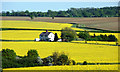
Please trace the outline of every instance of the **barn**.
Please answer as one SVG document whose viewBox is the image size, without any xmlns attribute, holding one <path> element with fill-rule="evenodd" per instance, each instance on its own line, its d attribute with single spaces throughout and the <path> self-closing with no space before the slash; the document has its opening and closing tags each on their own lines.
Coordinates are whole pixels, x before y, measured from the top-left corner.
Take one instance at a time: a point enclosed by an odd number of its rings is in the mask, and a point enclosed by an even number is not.
<svg viewBox="0 0 120 72">
<path fill-rule="evenodd" d="M 40 37 L 40 41 L 54 41 L 55 36 L 52 32 L 48 32 L 46 29 L 46 32 L 42 32 L 39 36 Z"/>
</svg>

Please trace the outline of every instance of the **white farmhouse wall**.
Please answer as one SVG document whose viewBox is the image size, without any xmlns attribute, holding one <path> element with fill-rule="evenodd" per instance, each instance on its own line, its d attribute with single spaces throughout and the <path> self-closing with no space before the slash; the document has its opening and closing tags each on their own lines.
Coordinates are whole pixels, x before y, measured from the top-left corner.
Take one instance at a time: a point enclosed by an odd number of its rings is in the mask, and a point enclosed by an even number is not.
<svg viewBox="0 0 120 72">
<path fill-rule="evenodd" d="M 52 33 L 51 32 L 48 36 L 49 40 L 54 41 L 55 35 Z"/>
</svg>

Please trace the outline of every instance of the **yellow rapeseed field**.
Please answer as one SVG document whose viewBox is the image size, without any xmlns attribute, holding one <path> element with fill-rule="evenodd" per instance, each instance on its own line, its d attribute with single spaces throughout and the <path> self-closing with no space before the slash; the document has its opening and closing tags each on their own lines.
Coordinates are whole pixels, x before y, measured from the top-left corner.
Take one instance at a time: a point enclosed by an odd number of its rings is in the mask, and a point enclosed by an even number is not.
<svg viewBox="0 0 120 72">
<path fill-rule="evenodd" d="M 43 22 L 29 21 L 14 21 L 10 20 L 12 21 L 3 20 L 2 23 L 2 28 L 19 28 L 32 29 L 47 29 L 60 30 L 65 27 L 71 27 L 72 25 L 73 24 L 61 23 L 53 23 Z"/>
<path fill-rule="evenodd" d="M 74 43 L 58 42 L 2 42 L 2 48 L 5 49 L 7 48 L 12 49 L 18 54 L 16 55 L 20 55 L 22 56 L 27 55 L 27 51 L 31 49 L 36 49 L 38 52 L 40 57 L 42 58 L 52 55 L 52 53 L 57 51 L 58 52 L 64 52 L 72 59 L 73 59 L 78 62 L 82 62 L 84 61 L 97 63 L 98 62 L 109 62 L 107 63 L 111 62 L 109 63 L 117 62 L 118 60 L 118 47 L 116 46 L 99 45 L 92 44 L 88 44 Z"/>
<path fill-rule="evenodd" d="M 49 31 L 49 30 L 49 29 L 56 30 L 61 30 L 63 28 L 67 27 L 71 27 L 72 25 L 73 24 L 61 23 L 55 23 L 41 22 L 27 21 L 14 21 L 10 20 L 12 21 L 4 20 L 3 21 L 0 21 L 1 22 L 2 22 L 2 28 L 14 28 L 29 29 L 44 29 L 48 30 L 49 32 L 57 33 L 59 38 L 60 38 L 61 34 L 61 32 L 59 31 Z M 45 31 L 40 30 L 42 31 L 25 30 L 18 30 L 20 31 L 16 30 L 10 30 L 8 31 L 1 31 L 0 33 L 2 33 L 2 37 L 0 37 L 0 39 L 13 40 L 34 40 L 35 38 L 39 38 L 39 34 Z M 83 29 L 75 28 L 71 28 L 75 30 L 79 30 L 83 31 Z"/>
<path fill-rule="evenodd" d="M 2 28 L 16 28 L 31 29 L 43 29 L 50 30 L 48 29 L 56 30 L 60 30 L 65 27 L 71 27 L 72 25 L 73 24 L 61 23 L 54 23 L 42 22 L 28 21 L 11 21 L 13 20 L 9 21 L 7 20 L 4 20 L 0 21 L 1 23 L 2 21 Z M 43 31 L 36 31 L 26 30 L 28 31 L 24 30 L 22 30 L 18 31 L 14 30 L 12 31 L 2 31 L 2 39 L 6 39 L 11 40 L 9 39 L 17 40 L 21 39 L 22 40 L 29 40 L 27 39 L 31 40 L 35 39 L 37 36 L 38 38 L 38 36 L 41 32 L 45 32 Z M 97 35 L 101 35 L 99 34 L 106 35 L 104 34 L 109 35 L 111 34 L 114 35 L 118 38 L 120 37 L 120 34 L 116 33 L 95 33 Z M 49 32 L 58 33 L 59 39 L 61 34 L 60 32 L 61 31 L 51 31 Z M 71 29 L 83 31 L 85 30 L 77 28 L 73 28 Z M 94 35 L 95 34 L 91 32 L 90 31 L 90 35 Z M 78 31 L 77 33 L 79 33 Z"/>
<path fill-rule="evenodd" d="M 85 44 L 85 41 L 81 41 L 63 42 L 27 42 L 9 42 L 5 41 L 7 42 L 2 42 L 2 49 L 7 49 L 5 48 L 13 49 L 16 53 L 18 55 L 23 56 L 27 55 L 27 51 L 31 49 L 35 49 L 37 50 L 40 57 L 43 58 L 47 57 L 48 56 L 52 55 L 53 52 L 65 52 L 69 57 L 69 58 L 74 60 L 77 62 L 81 62 L 86 61 L 89 63 L 117 63 L 118 61 L 118 46 L 110 46 L 116 44 L 115 42 L 111 42 L 91 41 L 87 41 L 87 43 L 94 43 L 92 44 Z M 49 31 L 49 29 L 56 30 L 60 30 L 65 27 L 71 27 L 72 25 L 73 24 L 61 23 L 53 23 L 43 22 L 25 21 L 12 21 L 3 20 L 2 23 L 2 28 L 15 28 L 32 29 L 46 29 L 50 32 L 57 33 L 60 39 L 61 33 L 60 31 Z M 116 70 L 118 69 L 117 65 L 84 65 L 86 66 L 80 65 L 76 65 L 74 66 L 51 66 L 35 67 L 17 68 L 3 69 L 6 70 L 62 70 L 60 69 L 65 70 Z M 2 32 L 2 37 L 0 37 L 0 39 L 11 40 L 34 40 L 35 38 L 39 38 L 39 34 L 46 31 L 44 31 L 24 30 L 3 30 L 5 31 L 0 31 L 1 34 Z M 118 33 L 95 33 L 96 35 L 104 34 L 111 35 L 109 34 L 115 35 L 118 39 L 120 36 Z M 71 29 L 78 30 L 84 31 L 83 29 L 73 28 Z M 98 45 L 100 44 L 111 44 L 109 45 Z M 93 35 L 94 33 L 90 33 L 90 35 Z"/>
<path fill-rule="evenodd" d="M 0 31 L 1 34 L 2 32 L 2 37 L 0 37 L 0 39 L 13 40 L 34 40 L 35 38 L 39 38 L 39 36 L 42 32 L 46 32 L 42 30 L 41 31 L 27 30 L 8 30 L 6 31 Z M 109 34 L 115 35 L 118 40 L 119 40 L 120 36 L 120 34 L 118 33 L 94 33 L 97 35 L 101 35 L 99 34 L 106 35 L 104 34 L 109 35 L 111 35 Z M 61 37 L 61 32 L 59 31 L 47 31 L 49 32 L 53 32 L 54 34 L 57 33 L 58 37 L 61 38 L 60 35 Z M 113 43 L 115 44 L 115 42 L 103 42 L 102 40 L 102 43 L 110 44 Z M 95 34 L 90 32 L 90 35 L 94 35 Z M 98 41 L 97 40 L 97 42 L 98 42 Z M 93 41 L 93 43 L 94 43 L 94 42 Z"/>
<path fill-rule="evenodd" d="M 110 45 L 116 45 L 116 42 L 112 42 L 102 41 L 87 41 L 87 43 L 91 44 L 89 43 L 93 44 L 97 44 Z M 85 43 L 85 41 L 73 41 L 71 42 L 80 43 Z"/>
<path fill-rule="evenodd" d="M 74 65 L 72 66 L 45 66 L 39 67 L 41 66 L 33 67 L 29 67 L 17 68 L 13 68 L 3 69 L 3 72 L 8 70 L 118 70 L 118 65 Z M 14 72 L 15 71 L 13 71 L 13 72 Z M 49 72 L 50 72 L 51 71 L 49 71 Z"/>
<path fill-rule="evenodd" d="M 77 28 L 71 28 L 74 30 L 85 31 L 83 29 Z"/>
<path fill-rule="evenodd" d="M 11 40 L 35 40 L 35 38 L 39 38 L 39 36 L 42 32 L 46 32 L 44 31 L 40 31 L 26 30 L 10 30 L 6 31 L 1 31 L 0 33 L 2 33 L 2 37 L 0 39 Z M 59 31 L 47 31 L 49 32 L 53 32 L 54 34 L 57 33 L 59 39 L 61 35 L 61 32 Z"/>
</svg>

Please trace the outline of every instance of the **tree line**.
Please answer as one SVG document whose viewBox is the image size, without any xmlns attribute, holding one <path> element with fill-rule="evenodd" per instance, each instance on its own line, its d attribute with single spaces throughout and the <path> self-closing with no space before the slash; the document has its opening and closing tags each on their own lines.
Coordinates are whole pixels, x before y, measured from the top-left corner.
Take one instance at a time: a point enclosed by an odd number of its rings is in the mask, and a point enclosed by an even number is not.
<svg viewBox="0 0 120 72">
<path fill-rule="evenodd" d="M 49 10 L 46 12 L 39 12 L 41 11 L 35 12 L 36 11 L 32 12 L 28 11 L 29 10 L 23 11 L 16 11 L 12 10 L 11 12 L 9 11 L 2 11 L 2 13 L 0 13 L 0 16 L 24 16 L 31 17 L 31 19 L 34 17 L 52 17 L 54 20 L 54 17 L 119 17 L 119 12 L 120 12 L 119 8 L 120 8 L 119 6 L 113 6 L 115 7 L 110 7 L 96 8 L 71 8 L 65 11 L 59 10 L 61 11 L 55 11 Z"/>
<path fill-rule="evenodd" d="M 116 35 L 112 35 L 112 34 L 107 36 L 106 34 L 104 35 L 101 34 L 96 36 L 95 33 L 93 36 L 88 33 L 90 32 L 85 31 L 83 32 L 79 32 L 79 34 L 77 34 L 79 38 L 81 38 L 87 41 L 102 41 L 115 42 L 118 40 L 115 36 Z"/>
<path fill-rule="evenodd" d="M 31 49 L 33 50 L 29 50 L 27 53 L 27 56 L 20 56 L 16 55 L 15 51 L 11 49 L 2 49 L 1 53 L 2 51 L 2 68 L 14 68 L 23 67 L 27 67 L 42 66 L 49 66 L 64 65 L 75 65 L 76 63 L 74 60 L 70 59 L 69 58 L 65 53 L 54 52 L 52 55 L 45 58 L 40 58 L 39 54 L 38 54 L 37 50 Z"/>
<path fill-rule="evenodd" d="M 66 27 L 67 28 L 63 28 L 61 32 L 61 37 L 62 41 L 67 42 L 71 42 L 73 40 L 79 40 L 79 39 L 87 41 L 104 41 L 113 42 L 117 42 L 118 40 L 115 35 L 109 34 L 111 35 L 108 35 L 104 34 L 106 35 L 99 34 L 101 35 L 97 35 L 93 34 L 95 35 L 90 35 L 88 31 L 79 32 L 77 35 L 76 31 L 70 28 Z"/>
</svg>

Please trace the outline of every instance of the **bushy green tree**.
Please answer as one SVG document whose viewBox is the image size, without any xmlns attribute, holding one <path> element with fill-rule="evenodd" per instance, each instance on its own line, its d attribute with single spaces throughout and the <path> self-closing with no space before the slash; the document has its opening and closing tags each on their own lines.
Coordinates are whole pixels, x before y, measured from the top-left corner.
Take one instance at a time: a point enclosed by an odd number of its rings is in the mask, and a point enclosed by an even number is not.
<svg viewBox="0 0 120 72">
<path fill-rule="evenodd" d="M 117 41 L 117 38 L 113 35 L 106 36 L 108 35 L 104 34 L 106 35 L 99 34 L 101 35 L 95 36 L 95 35 L 90 37 L 88 40 L 91 41 Z"/>
<path fill-rule="evenodd" d="M 23 65 L 16 62 L 18 61 L 14 60 L 13 60 L 2 58 L 2 68 L 13 68 L 22 67 Z"/>
<path fill-rule="evenodd" d="M 102 41 L 102 38 L 100 36 L 96 36 L 97 40 L 94 41 Z"/>
<path fill-rule="evenodd" d="M 2 49 L 2 68 L 9 68 L 16 67 L 20 67 L 22 65 L 19 65 L 16 61 L 16 52 L 15 54 L 14 50 L 8 49 Z"/>
<path fill-rule="evenodd" d="M 31 20 L 34 19 L 34 16 L 32 15 L 30 15 Z"/>
<path fill-rule="evenodd" d="M 52 56 L 53 60 L 53 65 L 72 65 L 70 64 L 75 65 L 76 64 L 74 60 L 69 59 L 67 55 L 64 53 L 54 52 Z"/>
<path fill-rule="evenodd" d="M 37 66 L 41 66 L 42 64 L 43 63 L 39 63 L 37 57 L 32 58 L 34 57 L 25 57 L 27 58 L 18 59 L 17 62 L 18 63 L 22 65 L 24 67 L 28 67 Z"/>
<path fill-rule="evenodd" d="M 62 62 L 60 63 L 63 65 L 67 64 L 68 58 L 68 56 L 64 54 L 61 54 L 58 58 L 58 63 Z"/>
<path fill-rule="evenodd" d="M 117 41 L 117 38 L 113 35 L 109 35 L 108 37 L 108 41 Z"/>
<path fill-rule="evenodd" d="M 2 49 L 2 57 L 6 59 L 15 59 L 16 57 L 16 52 L 15 54 L 14 50 L 8 49 Z"/>
<path fill-rule="evenodd" d="M 51 56 L 47 56 L 49 57 L 43 59 L 43 65 L 47 66 L 51 66 L 53 61 L 53 58 Z"/>
<path fill-rule="evenodd" d="M 37 50 L 30 50 L 27 52 L 27 56 L 30 57 L 38 57 L 38 53 Z"/>
<path fill-rule="evenodd" d="M 61 37 L 63 41 L 68 41 L 68 42 L 73 40 L 77 38 L 77 34 L 76 34 L 75 30 L 72 29 L 68 27 L 64 28 L 63 28 L 61 32 Z"/>
<path fill-rule="evenodd" d="M 53 61 L 55 66 L 57 64 L 57 60 L 59 56 L 59 53 L 58 52 L 54 52 L 52 58 L 53 56 Z"/>
<path fill-rule="evenodd" d="M 105 35 L 100 34 L 100 36 L 102 39 L 102 41 L 108 41 L 108 37 L 105 33 Z"/>
<path fill-rule="evenodd" d="M 78 35 L 79 38 L 82 38 L 86 40 L 90 38 L 90 36 L 88 32 L 86 31 L 84 32 L 80 32 Z"/>
<path fill-rule="evenodd" d="M 87 65 L 87 61 L 85 61 L 84 60 L 83 65 Z"/>
</svg>

